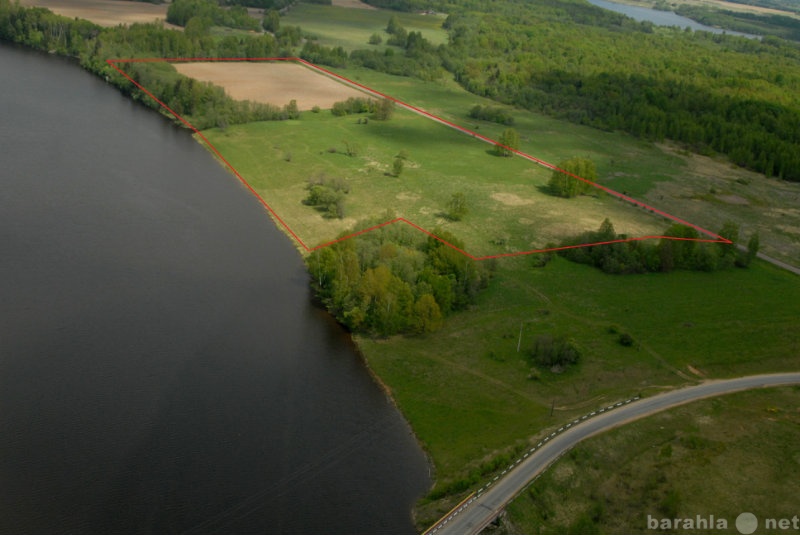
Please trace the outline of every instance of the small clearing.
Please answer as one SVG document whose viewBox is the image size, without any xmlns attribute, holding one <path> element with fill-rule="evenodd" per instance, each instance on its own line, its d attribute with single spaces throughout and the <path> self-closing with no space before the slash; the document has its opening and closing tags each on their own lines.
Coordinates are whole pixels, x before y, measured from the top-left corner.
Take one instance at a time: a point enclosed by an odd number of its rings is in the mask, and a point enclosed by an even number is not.
<svg viewBox="0 0 800 535">
<path fill-rule="evenodd" d="M 173 66 L 183 75 L 223 87 L 232 98 L 282 106 L 296 99 L 299 110 L 309 110 L 316 106 L 325 109 L 331 108 L 335 102 L 342 101 L 350 97 L 364 97 L 364 93 L 311 70 L 299 64 L 290 62 L 199 62 L 195 63 L 177 63 Z"/>
</svg>

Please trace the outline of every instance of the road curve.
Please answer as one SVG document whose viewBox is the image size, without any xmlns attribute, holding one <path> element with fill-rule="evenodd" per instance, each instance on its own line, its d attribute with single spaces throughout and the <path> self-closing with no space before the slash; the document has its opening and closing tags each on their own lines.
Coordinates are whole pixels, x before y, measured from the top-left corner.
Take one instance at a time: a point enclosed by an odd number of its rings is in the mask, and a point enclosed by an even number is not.
<svg viewBox="0 0 800 535">
<path fill-rule="evenodd" d="M 462 504 L 426 531 L 424 535 L 476 535 L 495 518 L 511 500 L 519 494 L 527 485 L 576 444 L 594 435 L 670 408 L 705 398 L 751 389 L 796 384 L 800 384 L 800 372 L 767 375 L 748 376 L 734 379 L 708 381 L 698 385 L 679 389 L 657 395 L 599 409 L 588 418 L 575 420 L 564 426 L 562 431 L 543 440 L 533 453 L 520 461 L 502 477 Z"/>
</svg>

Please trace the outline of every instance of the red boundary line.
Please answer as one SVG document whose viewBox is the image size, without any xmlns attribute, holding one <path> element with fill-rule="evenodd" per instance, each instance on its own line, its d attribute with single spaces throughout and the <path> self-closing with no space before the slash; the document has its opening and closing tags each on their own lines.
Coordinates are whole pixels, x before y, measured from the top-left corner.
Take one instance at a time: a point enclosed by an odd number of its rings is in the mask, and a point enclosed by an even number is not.
<svg viewBox="0 0 800 535">
<path fill-rule="evenodd" d="M 328 70 L 300 58 L 292 57 L 275 57 L 271 58 L 151 58 L 111 59 L 105 60 L 108 64 L 182 123 L 201 138 L 206 145 L 268 211 L 302 248 L 309 252 L 326 247 L 395 223 L 405 223 L 464 255 L 476 261 L 495 258 L 519 256 L 601 245 L 658 239 L 712 243 L 732 243 L 731 241 L 697 225 L 688 222 L 630 197 L 561 169 L 554 165 L 521 151 L 505 146 L 494 140 L 465 128 L 440 117 Z M 500 146 L 526 159 L 549 169 L 563 173 L 622 200 L 648 210 L 670 220 L 694 229 L 711 238 L 686 238 L 658 235 L 619 239 L 608 241 L 481 256 L 477 257 L 454 245 L 403 217 L 399 217 L 316 246 L 311 248 L 306 244 L 205 136 L 197 128 L 168 106 L 119 67 L 117 63 L 202 62 L 218 62 L 222 61 L 243 62 L 286 61 L 298 63 L 376 96 L 387 99 L 405 108 L 449 127 L 493 145 Z"/>
</svg>

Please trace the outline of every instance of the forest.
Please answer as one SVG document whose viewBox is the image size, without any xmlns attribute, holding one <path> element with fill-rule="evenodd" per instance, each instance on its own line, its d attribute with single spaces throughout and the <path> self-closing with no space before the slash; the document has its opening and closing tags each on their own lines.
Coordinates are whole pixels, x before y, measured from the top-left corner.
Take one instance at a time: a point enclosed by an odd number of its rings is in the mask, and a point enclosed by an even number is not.
<svg viewBox="0 0 800 535">
<path fill-rule="evenodd" d="M 510 2 L 499 5 L 491 12 L 450 15 L 447 22 L 451 43 L 442 51 L 443 63 L 461 85 L 478 95 L 606 130 L 620 130 L 651 141 L 674 140 L 701 154 L 725 154 L 737 165 L 787 180 L 800 181 L 800 97 L 800 49 L 796 44 L 772 38 L 759 41 L 730 36 L 660 29 L 580 4 L 539 0 L 523 6 Z M 541 9 L 527 8 L 536 3 Z"/>
</svg>

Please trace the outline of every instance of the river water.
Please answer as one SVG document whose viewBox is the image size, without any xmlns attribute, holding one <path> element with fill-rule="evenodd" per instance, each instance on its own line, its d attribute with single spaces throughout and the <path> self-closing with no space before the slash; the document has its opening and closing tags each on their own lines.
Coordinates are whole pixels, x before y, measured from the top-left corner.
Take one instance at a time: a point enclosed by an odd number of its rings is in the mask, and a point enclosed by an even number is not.
<svg viewBox="0 0 800 535">
<path fill-rule="evenodd" d="M 327 314 L 312 305 L 303 263 L 287 238 L 277 230 L 261 206 L 192 137 L 68 61 L 2 45 L 0 49 L 0 147 L 0 533 L 213 533 L 344 534 L 413 533 L 409 509 L 429 484 L 427 463 L 405 422 L 367 372 L 349 338 Z"/>
<path fill-rule="evenodd" d="M 681 16 L 673 12 L 667 11 L 661 11 L 649 8 L 637 6 L 633 6 L 605 0 L 587 0 L 590 4 L 625 15 L 639 21 L 648 21 L 659 26 L 672 26 L 682 28 L 690 28 L 695 31 L 705 31 L 720 34 L 724 33 L 730 35 L 741 36 L 751 38 L 759 38 L 758 36 L 730 30 L 724 30 L 701 24 L 689 18 Z"/>
</svg>

